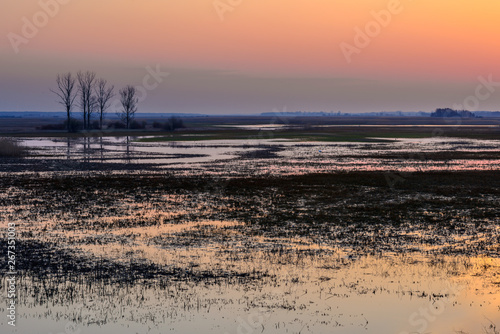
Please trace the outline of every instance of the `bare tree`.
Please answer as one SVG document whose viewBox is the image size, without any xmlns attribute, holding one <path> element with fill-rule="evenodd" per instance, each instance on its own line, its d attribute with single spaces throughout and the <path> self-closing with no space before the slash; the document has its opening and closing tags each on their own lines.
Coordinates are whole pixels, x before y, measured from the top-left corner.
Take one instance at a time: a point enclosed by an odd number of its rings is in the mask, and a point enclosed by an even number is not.
<svg viewBox="0 0 500 334">
<path fill-rule="evenodd" d="M 97 97 L 93 95 L 91 95 L 90 98 L 90 100 L 88 104 L 87 119 L 88 123 L 87 128 L 89 129 L 91 128 L 91 124 L 90 121 L 93 114 L 99 111 L 99 107 L 97 99 Z"/>
<path fill-rule="evenodd" d="M 120 90 L 120 101 L 122 105 L 123 109 L 121 117 L 126 124 L 127 129 L 130 129 L 130 124 L 134 117 L 137 110 L 138 98 L 136 97 L 137 91 L 135 87 L 129 85 L 124 88 Z"/>
<path fill-rule="evenodd" d="M 111 99 L 114 95 L 114 86 L 107 86 L 107 81 L 103 79 L 99 79 L 96 84 L 95 93 L 97 100 L 98 107 L 98 111 L 100 114 L 100 129 L 102 129 L 103 123 L 103 118 L 105 111 L 109 108 Z"/>
<path fill-rule="evenodd" d="M 80 71 L 77 74 L 78 84 L 79 82 L 80 104 L 83 111 L 84 125 L 84 129 L 90 128 L 90 113 L 92 112 L 90 109 L 93 90 L 95 83 L 96 73 L 88 71 L 84 72 Z"/>
<path fill-rule="evenodd" d="M 57 95 L 60 99 L 59 103 L 65 107 L 67 115 L 67 129 L 69 133 L 71 130 L 70 126 L 71 122 L 71 111 L 75 100 L 77 96 L 77 91 L 75 88 L 76 79 L 73 75 L 69 72 L 64 74 L 58 74 L 56 81 L 59 88 L 55 91 L 51 89 L 51 91 Z"/>
</svg>

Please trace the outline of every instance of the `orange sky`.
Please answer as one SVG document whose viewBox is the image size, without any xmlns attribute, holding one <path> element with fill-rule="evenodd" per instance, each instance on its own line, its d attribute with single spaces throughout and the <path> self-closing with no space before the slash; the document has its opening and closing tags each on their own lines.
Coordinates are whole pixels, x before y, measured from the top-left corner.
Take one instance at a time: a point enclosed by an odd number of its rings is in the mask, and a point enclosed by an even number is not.
<svg viewBox="0 0 500 334">
<path fill-rule="evenodd" d="M 220 109 L 225 92 L 239 86 L 243 90 L 232 93 L 242 97 L 225 106 L 238 111 L 239 104 L 248 106 L 252 99 L 267 98 L 268 103 L 255 105 L 255 112 L 268 111 L 270 107 L 308 108 L 312 110 L 329 107 L 353 112 L 370 107 L 377 109 L 421 110 L 458 103 L 474 91 L 478 76 L 492 75 L 500 81 L 499 0 L 466 1 L 462 0 L 401 0 L 398 14 L 392 14 L 388 24 L 372 37 L 368 46 L 359 48 L 348 63 L 341 49 L 342 43 L 355 46 L 355 27 L 365 30 L 366 25 L 375 23 L 372 12 L 386 11 L 394 0 L 344 0 L 241 0 L 239 5 L 228 5 L 239 1 L 221 0 L 24 0 L 20 1 L 3 1 L 0 7 L 0 25 L 5 36 L 0 43 L 1 75 L 0 110 L 35 108 L 51 110 L 58 106 L 36 91 L 35 83 L 50 86 L 56 73 L 81 69 L 94 70 L 114 81 L 117 86 L 133 81 L 142 82 L 144 67 L 159 65 L 178 75 L 169 77 L 169 83 L 162 84 L 145 102 L 148 108 L 168 108 L 168 100 L 163 106 L 161 96 L 169 97 L 169 90 L 189 96 L 196 91 L 204 103 L 213 102 L 213 113 Z M 32 22 L 43 17 L 44 7 L 53 9 L 54 3 L 58 6 L 35 36 L 13 47 L 12 36 L 23 36 L 23 17 Z M 373 96 L 374 88 L 379 94 L 370 100 L 378 100 L 375 105 L 327 94 L 329 90 L 342 90 L 342 95 Z M 34 96 L 25 103 L 15 102 L 16 93 L 7 91 L 22 86 L 25 81 Z M 281 84 L 274 98 L 253 84 L 267 78 L 267 85 Z M 500 109 L 500 91 L 481 105 L 482 109 Z M 395 87 L 407 87 L 406 98 L 394 97 L 389 91 Z M 424 88 L 430 86 L 442 89 L 442 100 Z M 204 112 L 188 99 L 183 109 Z M 215 4 L 226 5 L 226 12 L 217 12 Z M 221 77 L 221 71 L 231 71 L 231 78 Z M 182 101 L 176 101 L 171 108 L 182 108 Z M 308 90 L 312 84 L 325 94 Z M 203 81 L 207 86 L 201 86 L 199 76 L 210 78 Z M 211 79 L 219 85 L 217 91 L 210 83 Z M 301 101 L 296 95 L 297 90 L 304 95 Z M 304 91 L 300 91 L 300 82 L 305 84 Z"/>
</svg>

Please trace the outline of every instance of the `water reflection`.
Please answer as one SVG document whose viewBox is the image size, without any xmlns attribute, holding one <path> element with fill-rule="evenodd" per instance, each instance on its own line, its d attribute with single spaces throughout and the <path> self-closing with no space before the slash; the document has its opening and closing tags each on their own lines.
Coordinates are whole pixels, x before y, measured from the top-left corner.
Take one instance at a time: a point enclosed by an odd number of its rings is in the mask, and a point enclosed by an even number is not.
<svg viewBox="0 0 500 334">
<path fill-rule="evenodd" d="M 218 140 L 198 142 L 167 142 L 147 143 L 137 142 L 135 137 L 100 137 L 96 138 L 88 137 L 75 139 L 65 139 L 66 152 L 64 156 L 66 160 L 82 160 L 87 163 L 97 162 L 139 164 L 147 164 L 163 169 L 186 167 L 192 172 L 224 174 L 228 172 L 240 174 L 290 174 L 320 172 L 370 170 L 401 171 L 409 172 L 443 170 L 488 170 L 500 168 L 500 140 L 483 140 L 443 138 L 403 139 L 388 143 L 328 143 L 318 142 L 304 143 L 276 140 Z M 31 159 L 50 157 L 57 160 L 61 158 L 60 149 L 62 139 L 51 139 L 24 139 L 23 144 L 34 149 Z M 98 146 L 93 149 L 93 142 Z"/>
<path fill-rule="evenodd" d="M 100 150 L 101 158 L 101 162 L 104 162 L 104 143 L 102 135 L 99 139 L 100 139 Z"/>
<path fill-rule="evenodd" d="M 205 216 L 206 210 L 221 211 L 191 197 L 158 193 L 158 200 L 139 201 L 120 195 L 121 202 L 108 207 L 97 205 L 89 212 L 46 215 L 42 207 L 36 216 L 29 205 L 9 208 L 4 217 L 25 220 L 20 232 L 35 251 L 30 256 L 50 259 L 54 264 L 51 270 L 25 273 L 20 284 L 24 292 L 20 298 L 22 321 L 19 328 L 23 332 L 33 332 L 40 328 L 40 321 L 52 330 L 69 321 L 77 323 L 87 333 L 136 333 L 142 327 L 153 333 L 162 333 L 169 330 L 179 333 L 191 333 L 196 330 L 205 333 L 240 333 L 245 327 L 251 333 L 330 333 L 337 330 L 352 333 L 381 333 L 450 332 L 458 330 L 470 333 L 480 333 L 489 320 L 500 323 L 500 259 L 486 256 L 432 254 L 435 249 L 449 247 L 446 242 L 416 252 L 411 240 L 433 238 L 436 232 L 419 229 L 403 232 L 404 247 L 414 252 L 387 252 L 381 255 L 367 255 L 344 246 L 309 236 L 291 237 L 256 233 L 256 226 L 237 221 L 213 220 L 185 220 L 193 210 Z M 358 243 L 372 235 L 370 229 L 364 232 L 336 225 L 334 234 L 352 234 Z M 394 228 L 373 227 L 380 235 L 392 235 Z M 55 248 L 38 249 L 38 241 L 43 241 Z M 101 209 L 116 215 L 95 215 Z M 464 237 L 456 242 L 470 244 L 463 231 Z M 75 204 L 74 212 L 79 212 L 80 204 Z M 25 210 L 28 220 L 20 217 Z M 186 211 L 187 202 L 194 205 Z"/>
<path fill-rule="evenodd" d="M 129 163 L 131 162 L 131 158 L 130 145 L 130 138 L 128 135 L 126 138 L 126 142 L 125 161 Z"/>
<path fill-rule="evenodd" d="M 67 140 L 67 151 L 66 156 L 67 154 L 67 159 L 68 161 L 71 157 L 71 139 L 68 135 Z"/>
<path fill-rule="evenodd" d="M 385 187 L 343 185 L 327 186 L 301 184 L 301 194 L 296 184 L 275 184 L 267 188 L 244 183 L 225 193 L 205 189 L 198 180 L 152 177 L 143 170 L 144 181 L 132 184 L 136 178 L 77 177 L 55 178 L 37 175 L 8 184 L 0 195 L 0 216 L 5 223 L 14 222 L 18 226 L 24 269 L 20 277 L 19 333 L 60 332 L 68 322 L 75 322 L 84 333 L 194 333 L 428 333 L 480 333 L 492 323 L 500 325 L 500 261 L 498 257 L 498 223 L 496 189 L 483 188 L 480 192 L 469 192 L 463 197 L 441 191 L 421 193 L 391 192 Z M 392 143 L 304 143 L 261 141 L 215 141 L 199 143 L 136 143 L 133 138 L 90 138 L 24 141 L 26 145 L 39 148 L 34 159 L 46 159 L 48 155 L 64 161 L 149 163 L 166 168 L 190 165 L 183 173 L 252 175 L 262 173 L 274 175 L 344 170 L 423 170 L 498 169 L 498 141 L 450 140 L 404 140 Z M 484 151 L 485 158 L 445 159 L 432 155 L 458 151 Z"/>
<path fill-rule="evenodd" d="M 499 260 L 479 258 L 468 259 L 440 258 L 436 261 L 403 257 L 394 258 L 364 257 L 357 259 L 345 259 L 336 254 L 318 257 L 286 253 L 284 257 L 271 253 L 253 252 L 245 257 L 245 265 L 252 270 L 267 269 L 267 275 L 254 280 L 233 280 L 226 278 L 177 279 L 166 276 L 136 284 L 106 282 L 87 277 L 73 281 L 61 281 L 56 278 L 48 279 L 41 288 L 35 277 L 25 276 L 23 284 L 27 292 L 22 299 L 24 321 L 20 329 L 28 332 L 38 327 L 40 319 L 75 321 L 87 332 L 134 333 L 134 329 L 123 328 L 126 323 L 150 327 L 150 332 L 161 333 L 168 329 L 180 333 L 191 333 L 195 330 L 204 333 L 240 333 L 245 326 L 250 333 L 331 333 L 337 331 L 352 333 L 374 333 L 453 332 L 480 333 L 490 321 L 499 322 L 500 292 L 497 284 L 487 278 L 499 274 Z M 217 267 L 222 259 L 220 253 L 209 251 L 197 251 L 186 255 L 196 262 L 185 268 L 203 273 L 197 266 L 209 264 Z M 225 265 L 241 267 L 242 258 L 233 254 L 232 258 L 224 257 Z M 172 254 L 170 258 L 171 263 L 183 258 L 186 254 Z M 51 306 L 49 313 L 45 307 L 50 299 Z M 49 290 L 51 299 L 44 298 Z M 484 262 L 490 263 L 486 270 Z"/>
</svg>

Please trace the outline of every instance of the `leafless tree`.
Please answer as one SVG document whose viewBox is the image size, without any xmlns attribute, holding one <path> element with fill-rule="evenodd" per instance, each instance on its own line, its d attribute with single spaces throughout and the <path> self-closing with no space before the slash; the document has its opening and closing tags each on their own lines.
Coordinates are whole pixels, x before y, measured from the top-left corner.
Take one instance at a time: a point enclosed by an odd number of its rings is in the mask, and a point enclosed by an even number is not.
<svg viewBox="0 0 500 334">
<path fill-rule="evenodd" d="M 103 122 L 103 118 L 105 111 L 109 108 L 111 99 L 114 95 L 114 86 L 108 86 L 107 81 L 103 79 L 98 79 L 95 89 L 95 95 L 97 99 L 98 109 L 99 114 L 100 112 L 100 129 L 102 129 Z"/>
<path fill-rule="evenodd" d="M 79 85 L 80 101 L 80 105 L 83 111 L 84 125 L 84 129 L 90 128 L 90 114 L 92 111 L 90 110 L 93 91 L 95 84 L 96 73 L 88 71 L 84 72 L 80 71 L 77 73 L 77 77 Z"/>
<path fill-rule="evenodd" d="M 129 85 L 124 88 L 120 90 L 120 101 L 122 105 L 123 109 L 121 115 L 122 119 L 126 124 L 127 129 L 130 129 L 130 124 L 134 117 L 137 110 L 138 101 L 136 88 L 130 85 Z"/>
<path fill-rule="evenodd" d="M 87 115 L 88 124 L 87 128 L 89 129 L 91 128 L 91 124 L 90 121 L 92 117 L 93 114 L 98 112 L 99 110 L 99 105 L 97 99 L 98 98 L 94 95 L 92 95 L 91 94 L 90 99 L 88 106 L 88 110 Z"/>
<path fill-rule="evenodd" d="M 68 73 L 58 75 L 56 80 L 58 88 L 57 90 L 50 90 L 54 93 L 60 98 L 59 103 L 64 106 L 67 114 L 67 127 L 69 133 L 71 129 L 70 127 L 71 121 L 71 111 L 75 100 L 77 96 L 77 91 L 75 86 L 76 82 L 76 79 L 69 71 Z"/>
</svg>

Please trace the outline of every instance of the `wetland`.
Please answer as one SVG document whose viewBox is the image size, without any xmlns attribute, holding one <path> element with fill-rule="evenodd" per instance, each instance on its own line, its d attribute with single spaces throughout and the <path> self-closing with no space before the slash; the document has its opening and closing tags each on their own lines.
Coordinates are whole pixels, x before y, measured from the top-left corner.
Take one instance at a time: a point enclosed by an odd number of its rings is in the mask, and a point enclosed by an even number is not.
<svg viewBox="0 0 500 334">
<path fill-rule="evenodd" d="M 500 322 L 500 140 L 492 136 L 477 138 L 438 137 L 408 138 L 367 137 L 364 141 L 340 141 L 302 140 L 267 136 L 261 138 L 173 141 L 151 136 L 123 137 L 18 137 L 18 142 L 29 150 L 28 156 L 0 158 L 0 214 L 3 225 L 15 224 L 17 228 L 19 285 L 19 331 L 34 333 L 69 332 L 88 333 L 422 333 L 498 333 Z"/>
</svg>

